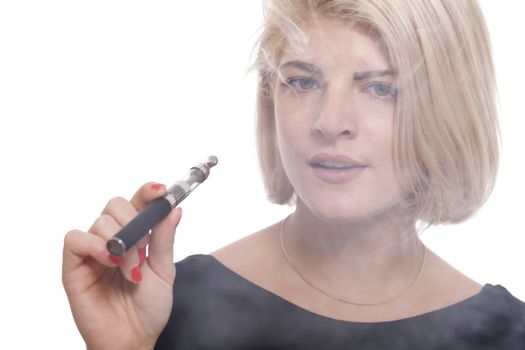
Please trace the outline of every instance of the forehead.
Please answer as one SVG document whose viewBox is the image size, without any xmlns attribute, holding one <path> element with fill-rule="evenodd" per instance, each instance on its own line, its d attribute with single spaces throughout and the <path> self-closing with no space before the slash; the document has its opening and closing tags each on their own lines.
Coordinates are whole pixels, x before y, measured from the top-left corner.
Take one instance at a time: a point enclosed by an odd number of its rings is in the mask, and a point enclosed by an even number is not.
<svg viewBox="0 0 525 350">
<path fill-rule="evenodd" d="M 357 25 L 349 20 L 340 19 L 323 16 L 317 16 L 306 21 L 302 27 L 303 35 L 295 39 L 288 38 L 286 47 L 284 48 L 281 62 L 292 59 L 300 58 L 302 60 L 316 62 L 321 65 L 324 64 L 357 64 L 368 67 L 381 67 L 386 68 L 390 67 L 385 50 L 378 37 L 373 31 L 363 26 Z"/>
</svg>

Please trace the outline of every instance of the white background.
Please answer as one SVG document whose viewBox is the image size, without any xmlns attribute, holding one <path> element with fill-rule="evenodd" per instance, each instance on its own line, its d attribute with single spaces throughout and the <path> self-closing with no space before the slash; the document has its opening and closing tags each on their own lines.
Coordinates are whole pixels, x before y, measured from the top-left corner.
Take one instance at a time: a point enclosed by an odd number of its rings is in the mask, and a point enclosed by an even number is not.
<svg viewBox="0 0 525 350">
<path fill-rule="evenodd" d="M 72 320 L 60 278 L 63 235 L 72 228 L 87 229 L 110 197 L 118 195 L 130 197 L 138 186 L 151 180 L 170 184 L 186 173 L 187 168 L 215 153 L 221 161 L 209 178 L 183 205 L 184 216 L 178 232 L 176 259 L 198 252 L 206 253 L 284 217 L 292 209 L 268 204 L 261 185 L 254 144 L 254 118 L 255 74 L 247 72 L 261 17 L 260 1 L 233 0 L 227 1 L 34 1 L 0 1 L 0 212 L 2 243 L 0 250 L 0 347 L 76 349 L 84 346 Z M 428 245 L 455 266 L 482 283 L 503 284 L 518 297 L 525 300 L 523 219 L 525 128 L 524 88 L 525 68 L 523 5 L 520 1 L 484 1 L 483 5 L 493 41 L 500 90 L 503 154 L 498 184 L 489 202 L 474 219 L 465 224 L 429 230 L 422 236 Z"/>
</svg>

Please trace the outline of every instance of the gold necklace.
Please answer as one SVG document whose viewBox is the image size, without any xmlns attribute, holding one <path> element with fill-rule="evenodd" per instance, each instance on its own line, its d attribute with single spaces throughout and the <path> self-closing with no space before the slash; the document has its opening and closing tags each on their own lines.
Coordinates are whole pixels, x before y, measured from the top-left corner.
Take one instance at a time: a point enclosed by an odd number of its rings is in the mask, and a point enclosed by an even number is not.
<svg viewBox="0 0 525 350">
<path fill-rule="evenodd" d="M 404 288 L 400 292 L 393 296 L 371 302 L 357 302 L 344 299 L 336 296 L 326 291 L 308 280 L 299 270 L 295 265 L 286 250 L 284 242 L 284 226 L 289 217 L 283 220 L 280 226 L 280 239 L 282 251 L 288 263 L 301 279 L 312 288 L 324 295 L 339 302 L 352 305 L 361 306 L 371 306 L 387 304 L 397 299 L 406 293 L 420 278 L 422 274 L 426 259 L 427 251 L 426 247 L 423 243 L 423 256 L 416 277 Z"/>
</svg>

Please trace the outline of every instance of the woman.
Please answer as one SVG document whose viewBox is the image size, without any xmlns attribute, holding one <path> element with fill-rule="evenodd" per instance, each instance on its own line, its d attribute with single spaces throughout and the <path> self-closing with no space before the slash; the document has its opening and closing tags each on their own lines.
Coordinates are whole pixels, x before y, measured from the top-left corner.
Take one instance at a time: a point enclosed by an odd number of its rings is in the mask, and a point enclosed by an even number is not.
<svg viewBox="0 0 525 350">
<path fill-rule="evenodd" d="M 325 1 L 279 0 L 266 2 L 266 20 L 255 65 L 260 77 L 258 89 L 258 134 L 259 154 L 269 198 L 277 204 L 295 203 L 295 212 L 282 221 L 208 255 L 194 255 L 173 266 L 173 237 L 182 212 L 177 208 L 123 259 L 109 257 L 104 243 L 150 201 L 164 193 L 163 185 L 146 183 L 131 199 L 113 198 L 87 233 L 74 230 L 67 234 L 64 247 L 63 280 L 77 325 L 89 348 L 98 349 L 253 349 L 336 349 L 347 348 L 370 349 L 522 349 L 525 345 L 525 305 L 500 286 L 480 285 L 444 262 L 421 242 L 418 235 L 427 225 L 465 221 L 485 202 L 493 187 L 498 160 L 498 132 L 495 103 L 495 84 L 487 32 L 478 6 L 474 1 L 434 0 L 387 1 L 371 0 Z"/>
</svg>

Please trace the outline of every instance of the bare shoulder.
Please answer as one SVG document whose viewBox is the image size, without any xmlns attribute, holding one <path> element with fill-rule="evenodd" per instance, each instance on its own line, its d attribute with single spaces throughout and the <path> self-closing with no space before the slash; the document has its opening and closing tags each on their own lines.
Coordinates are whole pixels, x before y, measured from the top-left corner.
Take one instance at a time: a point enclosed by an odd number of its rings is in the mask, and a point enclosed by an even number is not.
<svg viewBox="0 0 525 350">
<path fill-rule="evenodd" d="M 479 293 L 484 286 L 472 279 L 452 266 L 436 254 L 429 250 L 427 260 L 426 272 L 422 280 L 424 299 L 429 304 L 428 307 L 436 309 L 457 303 Z"/>
<path fill-rule="evenodd" d="M 278 263 L 277 261 L 280 257 L 279 251 L 278 230 L 278 223 L 277 223 L 245 237 L 211 253 L 218 261 L 231 270 L 251 281 L 260 284 L 264 278 L 268 275 L 268 271 L 274 270 L 272 266 Z"/>
</svg>

